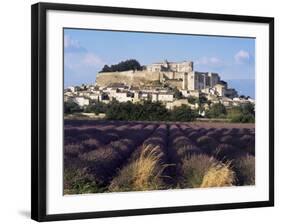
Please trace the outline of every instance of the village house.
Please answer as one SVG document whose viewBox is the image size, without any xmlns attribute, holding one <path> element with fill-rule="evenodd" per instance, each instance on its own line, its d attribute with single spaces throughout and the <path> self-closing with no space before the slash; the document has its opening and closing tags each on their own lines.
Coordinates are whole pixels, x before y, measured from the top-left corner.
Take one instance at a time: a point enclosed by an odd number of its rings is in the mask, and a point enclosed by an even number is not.
<svg viewBox="0 0 281 224">
<path fill-rule="evenodd" d="M 80 107 L 88 106 L 90 102 L 89 99 L 82 97 L 74 97 L 73 100 L 73 102 L 77 103 Z"/>
<path fill-rule="evenodd" d="M 166 108 L 169 110 L 173 110 L 175 107 L 179 107 L 185 105 L 189 106 L 192 108 L 190 109 L 195 109 L 195 105 L 189 104 L 187 100 L 188 99 L 177 99 L 179 100 L 175 100 L 171 102 L 167 102 L 166 104 Z"/>
</svg>

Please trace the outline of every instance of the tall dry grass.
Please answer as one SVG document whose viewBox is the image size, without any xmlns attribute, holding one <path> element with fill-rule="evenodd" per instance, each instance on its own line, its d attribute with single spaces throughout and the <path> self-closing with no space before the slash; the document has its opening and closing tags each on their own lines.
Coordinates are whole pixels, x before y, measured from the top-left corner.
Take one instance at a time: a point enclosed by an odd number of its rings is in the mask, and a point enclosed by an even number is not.
<svg viewBox="0 0 281 224">
<path fill-rule="evenodd" d="M 178 180 L 180 188 L 195 188 L 200 187 L 202 181 L 205 174 L 212 165 L 218 163 L 218 161 L 214 158 L 204 154 L 200 154 L 198 155 L 192 155 L 188 157 L 183 158 L 181 163 L 179 164 L 178 168 L 178 172 L 177 172 L 179 177 Z"/>
<path fill-rule="evenodd" d="M 230 163 L 225 164 L 221 163 L 211 166 L 209 169 L 206 173 L 203 178 L 202 183 L 200 187 L 204 188 L 211 187 L 216 187 L 233 186 L 235 183 L 235 175 L 234 171 L 230 168 Z"/>
<path fill-rule="evenodd" d="M 161 162 L 161 158 L 163 157 L 163 153 L 159 146 L 153 147 L 151 145 L 147 145 L 142 151 L 138 159 L 126 165 L 112 181 L 109 187 L 109 191 L 139 191 L 160 189 L 164 186 L 163 185 L 162 174 L 166 166 Z"/>
<path fill-rule="evenodd" d="M 203 154 L 199 155 L 193 155 L 189 158 L 187 157 L 183 159 L 180 168 L 179 174 L 182 178 L 179 178 L 179 184 L 180 188 L 189 188 L 210 187 L 229 186 L 235 184 L 235 175 L 230 166 L 230 162 L 224 163 L 217 160 L 213 157 Z"/>
<path fill-rule="evenodd" d="M 237 176 L 238 184 L 239 185 L 254 185 L 255 183 L 255 156 L 249 155 L 248 153 L 248 155 L 238 158 L 233 161 L 233 166 Z"/>
</svg>

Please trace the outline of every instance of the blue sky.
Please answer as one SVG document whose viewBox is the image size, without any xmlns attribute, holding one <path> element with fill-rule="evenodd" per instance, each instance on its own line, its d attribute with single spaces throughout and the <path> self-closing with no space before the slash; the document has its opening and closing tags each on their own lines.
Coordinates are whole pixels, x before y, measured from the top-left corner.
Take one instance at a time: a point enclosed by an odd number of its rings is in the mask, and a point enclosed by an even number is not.
<svg viewBox="0 0 281 224">
<path fill-rule="evenodd" d="M 164 34 L 151 33 L 131 32 L 103 31 L 75 29 L 64 29 L 64 86 L 77 85 L 84 83 L 94 83 L 97 72 L 100 71 L 105 64 L 111 65 L 127 59 L 136 59 L 143 65 L 161 61 L 165 59 L 169 61 L 178 61 L 189 60 L 194 61 L 194 70 L 204 72 L 208 71 L 213 72 L 218 72 L 222 80 L 247 80 L 254 81 L 255 75 L 255 39 L 248 38 L 208 36 L 190 35 Z M 239 83 L 243 86 L 243 81 L 237 82 L 233 87 L 239 89 Z M 251 84 L 251 92 L 250 96 L 255 92 Z"/>
</svg>

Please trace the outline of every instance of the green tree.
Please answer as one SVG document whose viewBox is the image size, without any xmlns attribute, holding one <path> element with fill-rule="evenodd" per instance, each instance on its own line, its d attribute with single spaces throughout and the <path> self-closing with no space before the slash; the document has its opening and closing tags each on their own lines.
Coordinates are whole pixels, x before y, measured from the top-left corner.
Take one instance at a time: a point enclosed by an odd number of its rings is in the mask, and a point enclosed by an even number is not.
<svg viewBox="0 0 281 224">
<path fill-rule="evenodd" d="M 167 120 L 169 117 L 169 113 L 167 109 L 161 103 L 157 102 L 146 101 L 141 104 L 142 103 L 133 104 L 132 102 L 120 103 L 116 101 L 109 104 L 107 111 L 106 109 L 106 116 L 108 119 L 117 120 L 147 120 L 152 121 L 163 120 Z"/>
<path fill-rule="evenodd" d="M 241 109 L 244 115 L 245 114 L 255 115 L 255 109 L 254 104 L 250 103 L 245 103 L 247 104 L 243 104 L 241 105 Z"/>
<path fill-rule="evenodd" d="M 120 71 L 137 70 L 142 70 L 142 67 L 138 61 L 134 59 L 130 59 L 128 60 L 119 62 L 121 63 L 110 65 L 112 66 L 104 65 L 104 66 L 102 70 L 99 72 L 113 72 Z"/>
<path fill-rule="evenodd" d="M 94 102 L 88 105 L 84 110 L 84 112 L 89 113 L 95 113 L 97 115 L 100 113 L 105 113 L 108 107 L 108 105 L 102 102 L 98 101 L 94 101 Z"/>
<path fill-rule="evenodd" d="M 225 117 L 227 113 L 226 109 L 224 105 L 220 103 L 218 103 L 211 105 L 211 106 L 208 112 L 207 111 L 207 116 L 211 118 L 223 118 Z"/>
<path fill-rule="evenodd" d="M 202 95 L 200 96 L 199 97 L 199 103 L 200 105 L 203 104 L 207 103 L 208 101 L 207 97 Z"/>
<path fill-rule="evenodd" d="M 189 107 L 187 105 L 183 105 L 179 107 L 175 107 L 173 111 L 171 113 L 171 120 L 176 121 L 183 121 L 187 122 L 195 120 L 196 116 L 195 112 Z"/>
<path fill-rule="evenodd" d="M 104 65 L 103 70 L 102 68 L 101 72 L 111 72 L 111 69 L 108 65 Z"/>
<path fill-rule="evenodd" d="M 176 86 L 174 89 L 173 87 L 174 97 L 177 99 L 182 99 L 182 94 L 178 89 Z"/>
<path fill-rule="evenodd" d="M 198 98 L 197 98 L 193 96 L 188 96 L 187 99 L 189 103 L 194 105 L 197 101 Z"/>
<path fill-rule="evenodd" d="M 77 103 L 76 103 L 72 101 L 66 101 L 68 102 L 64 102 L 64 113 L 69 114 L 77 112 L 81 112 L 82 110 Z"/>
<path fill-rule="evenodd" d="M 255 109 L 253 104 L 249 103 L 245 104 L 242 104 L 244 105 L 234 107 L 228 110 L 227 117 L 231 122 L 246 123 L 251 123 L 255 122 Z"/>
</svg>

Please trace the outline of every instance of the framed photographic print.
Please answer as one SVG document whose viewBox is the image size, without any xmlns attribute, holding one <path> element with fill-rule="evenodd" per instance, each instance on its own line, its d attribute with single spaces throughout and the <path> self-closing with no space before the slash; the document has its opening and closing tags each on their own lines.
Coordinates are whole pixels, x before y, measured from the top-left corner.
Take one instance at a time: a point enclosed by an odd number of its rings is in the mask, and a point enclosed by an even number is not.
<svg viewBox="0 0 281 224">
<path fill-rule="evenodd" d="M 274 18 L 143 9 L 61 4 L 39 3 L 32 6 L 32 219 L 43 221 L 137 215 L 274 206 Z"/>
</svg>

